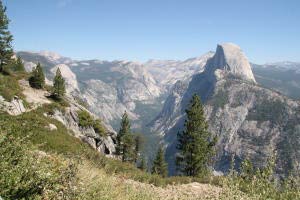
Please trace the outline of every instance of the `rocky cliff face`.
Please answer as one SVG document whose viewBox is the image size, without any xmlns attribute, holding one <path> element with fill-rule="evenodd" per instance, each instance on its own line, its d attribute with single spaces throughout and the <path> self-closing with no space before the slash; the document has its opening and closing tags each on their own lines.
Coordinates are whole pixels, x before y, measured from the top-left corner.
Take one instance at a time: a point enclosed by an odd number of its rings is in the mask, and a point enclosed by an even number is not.
<svg viewBox="0 0 300 200">
<path fill-rule="evenodd" d="M 26 110 L 24 106 L 23 102 L 19 97 L 15 96 L 12 101 L 9 102 L 5 100 L 1 95 L 0 97 L 0 110 L 2 110 L 6 112 L 11 115 L 19 115 L 25 112 Z"/>
<path fill-rule="evenodd" d="M 191 76 L 197 73 L 203 72 L 205 64 L 206 64 L 207 60 L 211 58 L 214 54 L 213 52 L 210 52 L 198 57 L 188 59 L 183 61 L 171 60 L 150 60 L 144 64 L 147 69 L 153 76 L 161 88 L 168 92 L 172 87 L 178 80 L 183 81 L 190 80 Z"/>
<path fill-rule="evenodd" d="M 77 63 L 72 65 L 72 69 L 81 82 L 81 86 L 82 98 L 89 104 L 90 108 L 102 117 L 105 121 L 110 122 L 117 119 L 120 119 L 126 109 L 129 113 L 131 119 L 136 120 L 140 117 L 138 112 L 136 112 L 136 103 L 139 102 L 146 104 L 151 104 L 161 95 L 161 91 L 156 82 L 153 78 L 152 75 L 147 72 L 142 64 L 133 62 L 121 61 L 105 62 L 107 61 L 86 61 L 83 63 Z"/>
<path fill-rule="evenodd" d="M 214 166 L 216 170 L 227 172 L 232 155 L 236 158 L 237 166 L 242 159 L 248 158 L 252 160 L 256 166 L 262 166 L 266 164 L 266 159 L 277 150 L 277 173 L 283 173 L 284 169 L 293 169 L 299 163 L 300 155 L 300 150 L 298 145 L 300 136 L 299 128 L 300 124 L 300 103 L 289 99 L 276 92 L 264 88 L 256 84 L 250 65 L 239 47 L 232 44 L 224 44 L 218 45 L 216 53 L 207 63 L 204 72 L 199 74 L 194 75 L 187 88 L 179 93 L 171 94 L 168 99 L 172 99 L 165 104 L 162 112 L 153 124 L 154 130 L 159 132 L 164 135 L 164 140 L 167 147 L 167 158 L 171 169 L 174 173 L 174 156 L 176 152 L 176 135 L 178 130 L 183 129 L 183 124 L 185 117 L 184 111 L 187 106 L 189 101 L 194 93 L 200 95 L 205 105 L 205 109 L 211 132 L 218 136 L 219 140 L 216 147 L 217 151 L 217 155 Z"/>
<path fill-rule="evenodd" d="M 67 127 L 67 128 L 73 132 L 75 137 L 80 138 L 83 142 L 87 143 L 92 147 L 98 151 L 104 154 L 109 155 L 113 155 L 115 152 L 116 137 L 116 133 L 113 131 L 106 128 L 106 133 L 107 137 L 103 137 L 96 133 L 93 127 L 88 127 L 84 128 L 79 126 L 78 111 L 83 110 L 84 110 L 88 112 L 85 108 L 75 103 L 71 103 L 69 107 L 66 108 L 65 112 L 62 112 L 58 110 L 54 110 L 54 111 L 49 117 L 53 118 L 59 121 Z M 92 112 L 88 114 L 92 115 Z"/>
<path fill-rule="evenodd" d="M 214 56 L 206 66 L 208 70 L 206 70 L 206 72 L 210 72 L 208 71 L 214 72 L 218 69 L 221 70 L 226 73 L 230 73 L 237 77 L 239 77 L 245 80 L 251 81 L 255 82 L 255 79 L 251 69 L 250 62 L 249 64 L 248 60 L 242 51 L 237 45 L 230 43 L 224 43 L 226 44 L 221 44 L 217 46 L 217 48 L 216 52 Z"/>
</svg>

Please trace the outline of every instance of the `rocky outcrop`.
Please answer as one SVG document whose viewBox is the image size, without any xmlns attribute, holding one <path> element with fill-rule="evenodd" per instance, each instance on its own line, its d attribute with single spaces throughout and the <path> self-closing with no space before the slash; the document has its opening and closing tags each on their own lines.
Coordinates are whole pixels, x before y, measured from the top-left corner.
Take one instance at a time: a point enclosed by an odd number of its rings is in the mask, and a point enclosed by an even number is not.
<svg viewBox="0 0 300 200">
<path fill-rule="evenodd" d="M 216 72 L 217 69 L 221 70 L 224 72 L 233 74 L 233 75 L 249 81 L 255 82 L 255 79 L 251 69 L 250 63 L 240 48 L 240 47 L 234 44 L 230 43 L 225 43 L 217 46 L 217 49 L 215 54 L 213 58 L 206 64 L 207 72 Z"/>
<path fill-rule="evenodd" d="M 6 112 L 11 115 L 19 115 L 25 112 L 26 112 L 23 102 L 24 101 L 17 96 L 16 96 L 9 102 L 5 100 L 1 95 L 0 98 L 0 110 L 2 110 Z"/>
<path fill-rule="evenodd" d="M 77 113 L 80 110 L 84 110 L 88 112 L 87 110 L 79 105 L 73 104 L 71 104 L 70 107 L 67 107 L 64 112 L 60 111 L 61 110 L 56 110 L 49 116 L 59 121 L 70 130 L 71 130 L 75 137 L 80 138 L 83 142 L 87 143 L 92 147 L 103 154 L 112 155 L 115 153 L 115 145 L 116 133 L 110 130 L 106 129 L 106 137 L 103 137 L 96 133 L 93 127 L 86 127 L 84 128 L 79 126 L 79 121 Z M 92 115 L 92 113 L 89 114 Z"/>
<path fill-rule="evenodd" d="M 19 83 L 22 89 L 22 93 L 25 97 L 26 102 L 27 102 L 31 105 L 31 109 L 34 109 L 44 104 L 50 104 L 51 102 L 49 98 L 46 97 L 50 96 L 50 93 L 48 91 L 37 89 L 32 88 L 27 80 L 21 79 L 23 80 L 19 80 Z"/>
</svg>

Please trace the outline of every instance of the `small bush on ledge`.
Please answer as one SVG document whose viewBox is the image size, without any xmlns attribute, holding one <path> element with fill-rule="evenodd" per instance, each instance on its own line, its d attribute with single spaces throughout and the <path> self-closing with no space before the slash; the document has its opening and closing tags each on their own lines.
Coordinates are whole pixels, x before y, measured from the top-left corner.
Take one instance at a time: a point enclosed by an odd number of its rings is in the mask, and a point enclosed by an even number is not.
<svg viewBox="0 0 300 200">
<path fill-rule="evenodd" d="M 91 127 L 95 130 L 95 132 L 99 134 L 101 136 L 106 136 L 105 133 L 106 132 L 105 129 L 101 123 L 102 122 L 98 119 L 94 119 L 88 112 L 84 110 L 81 110 L 77 112 L 78 116 L 79 124 L 79 126 L 84 128 Z"/>
</svg>

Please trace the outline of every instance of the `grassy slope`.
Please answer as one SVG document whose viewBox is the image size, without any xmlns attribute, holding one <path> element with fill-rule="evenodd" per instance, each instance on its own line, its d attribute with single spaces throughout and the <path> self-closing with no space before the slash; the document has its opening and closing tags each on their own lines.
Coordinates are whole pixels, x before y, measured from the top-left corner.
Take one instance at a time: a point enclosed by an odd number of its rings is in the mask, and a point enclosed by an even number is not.
<svg viewBox="0 0 300 200">
<path fill-rule="evenodd" d="M 18 83 L 18 81 L 21 77 L 25 76 L 24 74 L 20 74 L 17 76 L 18 75 L 12 76 L 4 75 L 0 73 L 0 95 L 5 99 L 9 101 L 11 101 L 15 95 L 16 96 L 22 97 L 21 89 Z"/>
</svg>

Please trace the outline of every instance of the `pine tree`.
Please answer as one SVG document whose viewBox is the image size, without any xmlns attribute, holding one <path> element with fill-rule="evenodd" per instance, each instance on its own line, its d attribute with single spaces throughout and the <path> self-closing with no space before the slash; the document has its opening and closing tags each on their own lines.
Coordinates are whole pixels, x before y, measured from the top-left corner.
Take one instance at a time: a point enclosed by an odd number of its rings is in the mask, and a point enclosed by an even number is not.
<svg viewBox="0 0 300 200">
<path fill-rule="evenodd" d="M 36 67 L 32 72 L 32 74 L 30 78 L 29 79 L 30 86 L 37 89 L 42 89 L 44 87 L 45 83 L 45 78 L 42 67 L 41 66 L 39 62 Z"/>
<path fill-rule="evenodd" d="M 143 171 L 147 171 L 147 163 L 144 157 L 142 157 L 138 166 L 138 168 L 142 170 Z"/>
<path fill-rule="evenodd" d="M 159 147 L 158 151 L 157 152 L 156 157 L 153 162 L 152 173 L 154 174 L 158 174 L 162 176 L 162 177 L 166 177 L 168 173 L 168 166 L 165 160 L 164 151 L 162 147 Z"/>
<path fill-rule="evenodd" d="M 138 160 L 142 149 L 141 148 L 143 144 L 143 142 L 142 135 L 140 134 L 136 134 L 134 138 L 135 141 L 134 158 L 135 163 L 137 163 Z"/>
<path fill-rule="evenodd" d="M 117 154 L 121 156 L 123 162 L 133 162 L 134 160 L 135 155 L 134 148 L 134 138 L 130 130 L 130 122 L 127 114 L 126 111 L 125 112 L 122 117 L 121 126 L 121 127 L 117 136 L 117 147 L 116 145 Z"/>
<path fill-rule="evenodd" d="M 122 139 L 123 141 L 123 152 L 122 161 L 124 162 L 128 162 L 132 163 L 135 162 L 135 148 L 134 150 L 135 143 L 133 135 L 129 132 L 130 133 L 125 134 Z"/>
<path fill-rule="evenodd" d="M 126 110 L 122 117 L 120 130 L 119 131 L 117 135 L 116 154 L 117 153 L 118 155 L 122 155 L 123 153 L 123 141 L 122 139 L 125 134 L 129 133 L 130 129 L 130 124 L 128 116 L 126 112 Z"/>
<path fill-rule="evenodd" d="M 188 108 L 186 111 L 187 118 L 185 122 L 185 129 L 182 133 L 178 133 L 178 146 L 177 144 L 178 153 L 176 158 L 176 162 L 179 172 L 184 174 L 188 176 L 198 176 L 202 175 L 208 171 L 209 163 L 214 153 L 213 148 L 216 142 L 216 136 L 212 140 L 212 136 L 208 129 L 208 124 L 205 118 L 204 113 L 203 106 L 200 99 L 198 95 L 194 94 Z"/>
<path fill-rule="evenodd" d="M 9 20 L 6 14 L 6 7 L 4 7 L 2 1 L 0 0 L 0 72 L 7 72 L 6 66 L 12 62 L 13 62 L 13 53 L 12 44 L 13 38 L 11 34 L 8 29 L 9 21 Z"/>
<path fill-rule="evenodd" d="M 15 64 L 15 71 L 24 72 L 25 71 L 24 64 L 21 58 L 21 57 L 18 56 Z"/>
<path fill-rule="evenodd" d="M 62 76 L 60 69 L 58 68 L 56 72 L 56 74 L 54 78 L 54 80 L 52 96 L 56 98 L 57 99 L 62 99 L 66 91 L 65 90 L 65 81 L 63 77 Z"/>
</svg>

